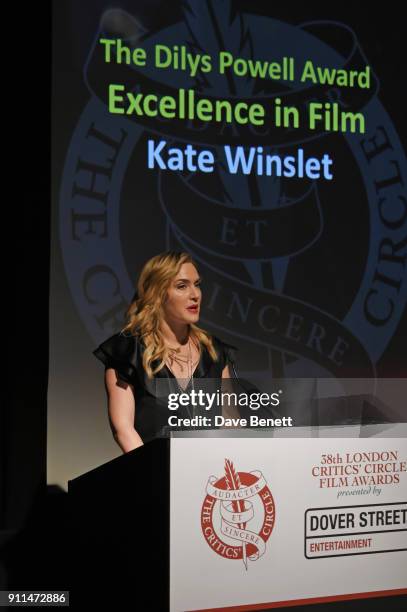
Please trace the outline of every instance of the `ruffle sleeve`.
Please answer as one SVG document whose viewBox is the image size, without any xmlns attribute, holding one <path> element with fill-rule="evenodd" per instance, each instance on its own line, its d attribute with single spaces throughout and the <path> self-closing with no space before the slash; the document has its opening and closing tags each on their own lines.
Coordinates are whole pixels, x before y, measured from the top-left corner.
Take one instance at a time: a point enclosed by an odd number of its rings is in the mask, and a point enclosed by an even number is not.
<svg viewBox="0 0 407 612">
<path fill-rule="evenodd" d="M 212 337 L 215 342 L 215 346 L 218 352 L 220 358 L 221 366 L 222 371 L 228 364 L 230 371 L 230 376 L 237 376 L 236 370 L 237 368 L 236 361 L 237 357 L 237 353 L 239 349 L 235 346 L 227 343 L 214 336 Z"/>
<path fill-rule="evenodd" d="M 96 349 L 92 351 L 93 355 L 101 361 L 105 366 L 105 368 L 112 368 L 116 370 L 119 378 L 133 385 L 137 382 L 137 362 L 139 354 L 139 350 L 138 341 L 136 337 L 132 335 L 127 335 L 121 332 L 117 332 L 99 345 Z"/>
</svg>

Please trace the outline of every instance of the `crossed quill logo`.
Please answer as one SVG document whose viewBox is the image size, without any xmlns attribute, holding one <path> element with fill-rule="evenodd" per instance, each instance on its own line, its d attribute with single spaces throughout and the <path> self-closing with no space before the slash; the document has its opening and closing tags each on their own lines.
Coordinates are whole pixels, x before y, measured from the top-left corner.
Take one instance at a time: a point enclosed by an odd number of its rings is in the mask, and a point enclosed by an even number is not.
<svg viewBox="0 0 407 612">
<path fill-rule="evenodd" d="M 226 459 L 225 461 L 225 465 L 226 483 L 229 490 L 240 490 L 241 484 L 239 474 L 235 470 L 233 464 L 230 460 Z M 232 509 L 234 513 L 239 513 L 241 516 L 245 511 L 245 501 L 241 500 L 236 501 L 232 501 Z M 246 570 L 247 568 L 247 557 L 246 544 L 244 541 L 242 545 L 243 556 L 243 560 Z M 237 524 L 239 529 L 245 530 L 246 525 L 247 521 Z"/>
</svg>

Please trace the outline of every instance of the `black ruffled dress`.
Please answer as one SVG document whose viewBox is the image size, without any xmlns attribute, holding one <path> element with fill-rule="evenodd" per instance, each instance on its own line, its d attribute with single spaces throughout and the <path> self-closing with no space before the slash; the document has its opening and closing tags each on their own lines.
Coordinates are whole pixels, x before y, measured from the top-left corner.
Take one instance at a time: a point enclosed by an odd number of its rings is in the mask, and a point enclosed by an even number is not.
<svg viewBox="0 0 407 612">
<path fill-rule="evenodd" d="M 108 368 L 114 368 L 119 378 L 133 386 L 135 399 L 135 419 L 134 426 L 144 443 L 158 437 L 168 436 L 170 430 L 179 429 L 185 430 L 192 429 L 205 429 L 204 427 L 188 426 L 168 426 L 168 418 L 174 414 L 180 419 L 187 419 L 197 416 L 210 416 L 213 421 L 213 416 L 222 414 L 222 406 L 213 404 L 209 413 L 204 407 L 190 405 L 178 407 L 176 411 L 169 410 L 168 403 L 169 394 L 178 394 L 182 392 L 190 392 L 192 388 L 198 392 L 200 388 L 205 392 L 216 393 L 224 388 L 225 378 L 222 384 L 222 371 L 228 364 L 231 376 L 236 376 L 235 361 L 235 352 L 237 348 L 220 340 L 217 336 L 212 336 L 213 343 L 218 356 L 218 361 L 213 361 L 206 348 L 202 347 L 200 360 L 194 371 L 193 376 L 185 387 L 186 381 L 182 381 L 182 388 L 169 368 L 165 366 L 150 380 L 143 367 L 142 360 L 144 344 L 137 336 L 131 335 L 127 332 L 117 332 L 100 344 L 92 353 Z"/>
</svg>

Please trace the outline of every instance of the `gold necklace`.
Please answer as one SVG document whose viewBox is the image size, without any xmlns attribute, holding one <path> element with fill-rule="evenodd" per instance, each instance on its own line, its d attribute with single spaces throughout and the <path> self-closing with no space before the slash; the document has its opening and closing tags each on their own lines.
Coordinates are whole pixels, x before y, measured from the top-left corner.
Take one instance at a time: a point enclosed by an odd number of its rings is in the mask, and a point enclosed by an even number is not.
<svg viewBox="0 0 407 612">
<path fill-rule="evenodd" d="M 186 364 L 188 366 L 189 374 L 188 380 L 192 380 L 193 384 L 193 367 L 199 362 L 199 358 L 195 365 L 192 360 L 191 343 L 189 337 L 188 344 L 188 350 L 189 356 L 185 359 L 183 359 L 179 356 L 175 357 L 174 355 L 170 356 L 171 360 L 179 365 L 181 369 L 181 374 L 184 369 L 182 364 Z M 171 364 L 167 364 L 169 369 L 172 373 L 177 381 L 179 387 L 178 379 L 176 375 L 173 371 L 171 367 L 172 363 Z M 173 349 L 175 353 L 178 350 Z"/>
<path fill-rule="evenodd" d="M 181 386 L 176 376 L 168 364 L 168 369 L 170 370 L 174 377 L 176 383 L 181 393 L 185 393 L 190 383 L 193 391 L 194 391 L 194 370 L 192 366 L 192 356 L 190 342 L 190 337 L 188 340 L 189 358 L 186 362 L 190 364 L 190 375 L 186 387 L 184 388 Z M 192 414 L 189 406 L 185 406 L 188 416 L 192 419 L 195 415 L 195 410 L 192 406 Z M 196 429 L 195 425 L 192 429 Z M 199 362 L 199 358 L 198 360 L 197 364 Z"/>
<path fill-rule="evenodd" d="M 187 364 L 192 368 L 191 342 L 190 336 L 188 337 L 187 348 L 187 354 L 181 353 L 181 348 L 180 346 L 176 348 L 172 347 L 168 347 L 170 354 L 169 356 L 171 364 L 174 362 L 178 364 L 181 368 L 181 371 L 183 371 L 183 364 Z"/>
</svg>

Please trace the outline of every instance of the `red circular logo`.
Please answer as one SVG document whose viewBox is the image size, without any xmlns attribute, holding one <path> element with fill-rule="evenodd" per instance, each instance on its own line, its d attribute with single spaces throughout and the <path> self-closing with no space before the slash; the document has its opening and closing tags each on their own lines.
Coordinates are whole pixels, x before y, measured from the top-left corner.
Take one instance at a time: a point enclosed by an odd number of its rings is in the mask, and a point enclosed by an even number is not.
<svg viewBox="0 0 407 612">
<path fill-rule="evenodd" d="M 201 525 L 203 534 L 210 547 L 218 554 L 228 559 L 242 559 L 247 570 L 248 561 L 256 561 L 265 553 L 266 543 L 272 532 L 275 521 L 275 505 L 273 497 L 265 479 L 261 471 L 243 472 L 236 471 L 233 464 L 229 459 L 225 459 L 225 472 L 222 477 L 210 476 L 206 488 L 206 495 L 202 505 L 201 514 Z"/>
</svg>

